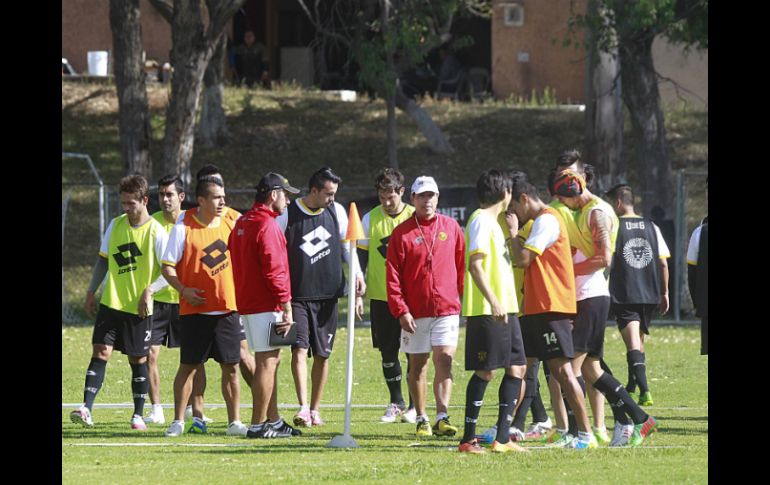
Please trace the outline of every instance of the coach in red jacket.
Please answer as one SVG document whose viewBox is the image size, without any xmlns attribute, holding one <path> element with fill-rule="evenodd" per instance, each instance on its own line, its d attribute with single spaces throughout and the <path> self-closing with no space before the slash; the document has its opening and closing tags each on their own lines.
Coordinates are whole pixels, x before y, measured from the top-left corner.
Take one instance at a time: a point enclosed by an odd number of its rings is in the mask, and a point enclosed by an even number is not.
<svg viewBox="0 0 770 485">
<path fill-rule="evenodd" d="M 454 219 L 437 213 L 439 190 L 433 177 L 421 176 L 412 185 L 411 201 L 415 208 L 413 216 L 395 228 L 388 244 L 386 263 L 386 274 L 388 305 L 393 316 L 398 319 L 401 326 L 401 350 L 409 355 L 409 388 L 414 400 L 417 413 L 417 436 L 441 435 L 453 436 L 458 429 L 450 424 L 447 412 L 452 386 L 451 366 L 458 340 L 461 297 L 463 293 L 465 240 L 462 230 Z M 434 389 L 437 409 L 436 424 L 432 429 L 426 413 L 427 363 L 432 350 L 435 370 Z"/>
<path fill-rule="evenodd" d="M 270 321 L 283 322 L 277 328 L 284 333 L 292 325 L 291 288 L 285 236 L 275 220 L 289 205 L 288 193 L 297 194 L 299 190 L 289 185 L 288 180 L 279 174 L 270 172 L 260 180 L 252 209 L 239 218 L 230 235 L 228 245 L 232 259 L 237 307 L 242 318 L 249 346 L 255 353 L 256 370 L 252 384 L 253 410 L 251 425 L 247 433 L 248 438 L 265 438 L 288 437 L 299 433 L 282 420 L 278 414 L 276 401 L 271 402 L 271 397 L 276 387 L 275 376 L 280 357 L 280 347 L 269 346 L 268 329 Z M 268 421 L 268 411 L 273 419 Z M 270 403 L 273 409 L 267 410 Z"/>
</svg>

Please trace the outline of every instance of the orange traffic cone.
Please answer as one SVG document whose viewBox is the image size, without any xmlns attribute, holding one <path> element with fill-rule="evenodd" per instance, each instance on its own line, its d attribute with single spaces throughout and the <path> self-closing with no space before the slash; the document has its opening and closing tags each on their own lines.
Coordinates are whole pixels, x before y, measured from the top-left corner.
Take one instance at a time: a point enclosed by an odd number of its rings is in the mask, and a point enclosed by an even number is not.
<svg viewBox="0 0 770 485">
<path fill-rule="evenodd" d="M 350 203 L 347 231 L 345 241 L 354 241 L 367 239 L 363 231 L 362 225 L 355 202 Z"/>
</svg>

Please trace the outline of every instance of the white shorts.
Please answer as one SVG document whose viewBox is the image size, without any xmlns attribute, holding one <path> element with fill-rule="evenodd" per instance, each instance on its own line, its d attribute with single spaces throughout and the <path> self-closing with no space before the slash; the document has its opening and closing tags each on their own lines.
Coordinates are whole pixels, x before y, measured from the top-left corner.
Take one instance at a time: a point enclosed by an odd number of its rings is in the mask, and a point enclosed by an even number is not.
<svg viewBox="0 0 770 485">
<path fill-rule="evenodd" d="M 431 352 L 433 347 L 438 346 L 450 346 L 457 347 L 459 335 L 459 315 L 450 315 L 448 316 L 419 318 L 415 320 L 416 330 L 414 334 L 408 333 L 402 329 L 401 334 L 401 343 L 400 350 L 406 353 L 427 353 Z"/>
<path fill-rule="evenodd" d="M 267 312 L 255 314 L 241 315 L 245 333 L 249 347 L 252 352 L 263 352 L 282 349 L 280 346 L 271 346 L 268 344 L 269 340 L 269 322 L 280 321 L 283 319 L 283 312 Z"/>
</svg>

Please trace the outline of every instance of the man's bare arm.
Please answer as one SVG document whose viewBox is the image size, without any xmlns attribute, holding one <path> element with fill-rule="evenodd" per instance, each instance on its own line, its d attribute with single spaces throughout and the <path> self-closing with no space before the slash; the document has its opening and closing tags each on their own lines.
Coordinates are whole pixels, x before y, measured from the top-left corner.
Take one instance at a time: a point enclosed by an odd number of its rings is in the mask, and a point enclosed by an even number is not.
<svg viewBox="0 0 770 485">
<path fill-rule="evenodd" d="M 594 249 L 594 255 L 585 261 L 575 264 L 574 269 L 575 275 L 586 275 L 594 273 L 610 266 L 612 256 L 611 239 L 612 221 L 602 210 L 594 210 L 591 214 L 589 221 L 589 227 L 591 231 Z"/>
</svg>

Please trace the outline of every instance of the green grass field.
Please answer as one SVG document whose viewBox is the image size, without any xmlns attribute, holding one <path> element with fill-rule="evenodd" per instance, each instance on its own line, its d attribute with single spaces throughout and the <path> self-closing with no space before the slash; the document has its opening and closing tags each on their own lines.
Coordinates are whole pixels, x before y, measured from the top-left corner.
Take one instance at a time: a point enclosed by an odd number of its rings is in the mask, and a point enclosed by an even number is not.
<svg viewBox="0 0 770 485">
<path fill-rule="evenodd" d="M 225 436 L 226 414 L 222 407 L 207 407 L 206 414 L 214 419 L 207 436 L 187 435 L 177 438 L 164 438 L 165 425 L 151 425 L 147 432 L 132 432 L 128 423 L 131 413 L 130 371 L 125 356 L 116 352 L 107 368 L 106 380 L 94 408 L 95 428 L 85 429 L 68 421 L 70 408 L 62 408 L 62 484 L 119 484 L 278 483 L 394 483 L 448 484 L 509 483 L 590 484 L 631 482 L 654 483 L 708 483 L 708 361 L 699 354 L 699 328 L 655 326 L 647 342 L 648 377 L 656 405 L 645 409 L 659 420 L 661 428 L 638 449 L 603 448 L 585 451 L 544 449 L 538 443 L 524 443 L 535 448 L 529 454 L 468 456 L 456 452 L 458 438 L 415 439 L 413 424 L 379 424 L 387 399 L 377 351 L 372 348 L 369 328 L 357 328 L 355 334 L 353 404 L 377 406 L 352 409 L 352 434 L 361 448 L 353 450 L 335 450 L 324 447 L 333 436 L 342 433 L 344 421 L 345 360 L 347 339 L 345 330 L 339 330 L 323 404 L 322 414 L 328 425 L 304 431 L 303 437 L 279 440 L 253 440 Z M 85 369 L 90 358 L 91 327 L 62 327 L 62 403 L 81 403 Z M 464 327 L 454 366 L 455 385 L 449 414 L 454 424 L 463 424 L 465 387 L 471 373 L 464 371 Z M 623 383 L 626 375 L 625 350 L 616 328 L 608 326 L 604 357 Z M 178 349 L 161 350 L 161 397 L 164 404 L 172 403 L 172 383 L 178 363 Z M 295 396 L 289 366 L 289 352 L 282 350 L 283 364 L 280 369 L 279 402 L 289 405 L 281 409 L 288 420 L 295 413 Z M 495 423 L 499 374 L 487 390 L 479 424 L 480 432 Z M 208 375 L 207 404 L 222 404 L 218 365 L 211 360 L 206 366 Z M 251 415 L 251 394 L 242 383 L 242 421 L 249 422 Z M 98 408 L 105 403 L 126 403 L 126 408 Z M 608 428 L 613 427 L 609 407 L 605 405 Z M 551 416 L 546 387 L 543 398 Z M 167 425 L 173 412 L 166 408 Z"/>
</svg>

